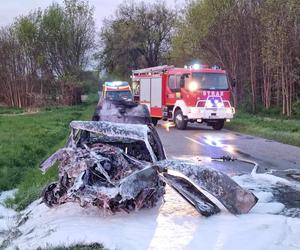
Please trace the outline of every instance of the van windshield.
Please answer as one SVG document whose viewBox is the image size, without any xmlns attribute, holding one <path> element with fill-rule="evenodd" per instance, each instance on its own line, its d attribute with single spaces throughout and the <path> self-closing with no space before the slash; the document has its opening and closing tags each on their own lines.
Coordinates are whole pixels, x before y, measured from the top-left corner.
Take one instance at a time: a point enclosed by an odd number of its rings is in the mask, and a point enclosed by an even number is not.
<svg viewBox="0 0 300 250">
<path fill-rule="evenodd" d="M 127 90 L 128 91 L 107 91 L 106 94 L 106 99 L 115 101 L 116 100 L 121 100 L 132 101 L 132 95 L 131 91 Z"/>
<path fill-rule="evenodd" d="M 229 88 L 226 74 L 222 73 L 211 73 L 199 72 L 195 72 L 193 73 L 192 74 L 192 80 L 193 84 L 195 84 L 198 90 L 228 90 L 228 88 Z"/>
</svg>

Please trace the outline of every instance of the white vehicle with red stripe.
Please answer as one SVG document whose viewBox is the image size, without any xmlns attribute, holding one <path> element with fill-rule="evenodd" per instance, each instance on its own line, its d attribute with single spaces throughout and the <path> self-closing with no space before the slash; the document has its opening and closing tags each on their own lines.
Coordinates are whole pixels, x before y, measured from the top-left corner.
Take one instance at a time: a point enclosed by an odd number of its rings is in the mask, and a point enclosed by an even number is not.
<svg viewBox="0 0 300 250">
<path fill-rule="evenodd" d="M 102 97 L 101 99 L 105 100 L 109 100 L 113 101 L 120 100 L 132 101 L 133 99 L 133 97 L 131 89 L 129 83 L 124 81 L 113 81 L 109 82 L 105 82 L 103 85 L 102 92 Z"/>
</svg>

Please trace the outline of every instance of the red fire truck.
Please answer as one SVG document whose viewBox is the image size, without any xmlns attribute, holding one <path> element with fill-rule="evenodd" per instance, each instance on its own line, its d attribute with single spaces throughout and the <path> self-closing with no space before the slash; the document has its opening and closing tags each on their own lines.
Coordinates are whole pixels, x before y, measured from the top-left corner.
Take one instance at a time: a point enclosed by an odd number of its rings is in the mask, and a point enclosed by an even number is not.
<svg viewBox="0 0 300 250">
<path fill-rule="evenodd" d="M 132 75 L 132 82 L 134 99 L 140 103 L 147 105 L 151 115 L 154 125 L 160 119 L 173 121 L 178 129 L 186 129 L 188 122 L 197 122 L 201 123 L 205 122 L 208 126 L 212 126 L 216 130 L 222 129 L 225 121 L 229 121 L 233 117 L 235 110 L 230 103 L 230 92 L 226 72 L 217 68 L 210 68 L 204 65 L 195 65 L 192 67 L 177 68 L 173 66 L 164 65 L 164 66 L 133 70 Z"/>
</svg>

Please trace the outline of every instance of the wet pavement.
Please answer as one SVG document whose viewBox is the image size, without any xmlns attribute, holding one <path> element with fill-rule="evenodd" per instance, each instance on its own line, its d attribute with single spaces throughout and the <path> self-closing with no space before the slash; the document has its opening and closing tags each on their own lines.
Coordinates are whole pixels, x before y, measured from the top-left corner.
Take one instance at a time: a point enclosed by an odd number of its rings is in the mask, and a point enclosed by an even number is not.
<svg viewBox="0 0 300 250">
<path fill-rule="evenodd" d="M 227 155 L 233 156 L 235 158 L 241 158 L 256 162 L 259 164 L 258 172 L 263 173 L 268 172 L 281 177 L 292 179 L 300 181 L 300 147 L 293 146 L 257 137 L 234 132 L 228 130 L 214 131 L 210 127 L 194 124 L 190 124 L 187 130 L 179 130 L 172 128 L 168 131 L 160 125 L 158 125 L 157 129 L 166 151 L 168 157 L 196 157 L 200 160 Z M 252 171 L 252 166 L 250 165 L 242 166 L 241 164 L 237 164 L 237 172 Z M 227 165 L 229 169 L 232 163 Z"/>
<path fill-rule="evenodd" d="M 212 161 L 210 157 L 220 157 L 229 155 L 231 157 L 249 161 L 258 164 L 257 174 L 263 173 L 282 178 L 288 181 L 269 185 L 255 185 L 248 187 L 256 192 L 268 192 L 272 193 L 272 202 L 279 202 L 284 204 L 284 209 L 277 213 L 292 217 L 300 217 L 300 148 L 257 137 L 234 132 L 227 130 L 215 131 L 208 127 L 200 125 L 192 124 L 187 130 L 181 131 L 174 128 L 166 129 L 160 124 L 157 128 L 159 134 L 167 154 L 168 158 L 176 158 L 192 160 L 222 171 L 232 176 L 237 176 L 245 174 L 250 175 L 253 170 L 254 165 L 237 161 L 221 162 Z M 250 182 L 256 182 L 251 179 Z"/>
</svg>

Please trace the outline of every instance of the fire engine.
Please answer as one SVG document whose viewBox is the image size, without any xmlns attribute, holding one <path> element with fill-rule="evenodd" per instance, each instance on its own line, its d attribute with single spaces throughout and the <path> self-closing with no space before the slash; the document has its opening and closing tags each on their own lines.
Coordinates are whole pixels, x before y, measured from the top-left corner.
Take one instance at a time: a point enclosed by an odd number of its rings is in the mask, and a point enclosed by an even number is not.
<svg viewBox="0 0 300 250">
<path fill-rule="evenodd" d="M 210 68 L 205 65 L 195 65 L 191 67 L 177 68 L 173 66 L 164 65 L 156 67 L 134 70 L 132 72 L 132 83 L 134 99 L 140 103 L 147 105 L 155 126 L 159 119 L 174 121 L 175 125 L 178 129 L 186 129 L 188 122 L 196 122 L 201 123 L 205 122 L 208 126 L 212 126 L 214 130 L 219 130 L 223 128 L 225 121 L 229 121 L 233 117 L 235 110 L 230 103 L 230 92 L 226 72 L 216 67 Z"/>
</svg>

